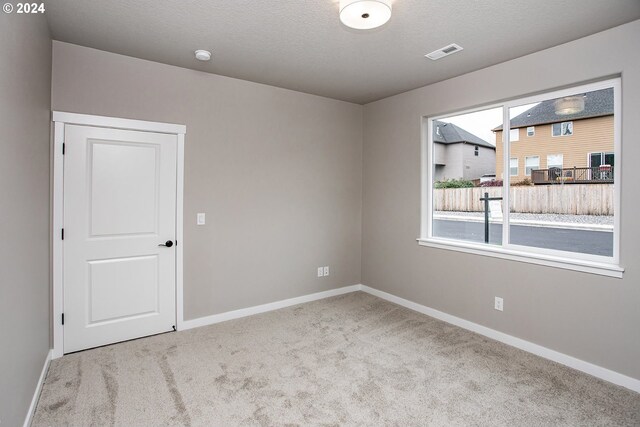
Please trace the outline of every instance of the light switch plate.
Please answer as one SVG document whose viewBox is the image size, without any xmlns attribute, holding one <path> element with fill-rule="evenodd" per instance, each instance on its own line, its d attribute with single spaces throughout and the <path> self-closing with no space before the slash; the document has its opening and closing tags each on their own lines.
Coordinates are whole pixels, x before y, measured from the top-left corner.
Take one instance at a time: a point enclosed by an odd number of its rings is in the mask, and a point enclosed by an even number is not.
<svg viewBox="0 0 640 427">
<path fill-rule="evenodd" d="M 318 267 L 317 272 L 318 277 L 323 277 L 324 275 L 324 271 L 323 267 Z"/>
<path fill-rule="evenodd" d="M 324 276 L 329 276 L 329 266 L 325 266 L 323 270 L 324 270 L 323 272 Z"/>
<path fill-rule="evenodd" d="M 205 225 L 206 221 L 206 218 L 205 213 L 197 213 L 197 225 Z"/>
</svg>

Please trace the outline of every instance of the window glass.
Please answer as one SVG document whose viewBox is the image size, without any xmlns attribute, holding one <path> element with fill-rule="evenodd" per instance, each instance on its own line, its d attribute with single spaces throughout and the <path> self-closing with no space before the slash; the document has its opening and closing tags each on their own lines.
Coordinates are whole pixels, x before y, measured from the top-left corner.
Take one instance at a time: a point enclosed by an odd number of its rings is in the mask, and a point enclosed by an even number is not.
<svg viewBox="0 0 640 427">
<path fill-rule="evenodd" d="M 573 122 L 565 122 L 561 123 L 562 130 L 562 134 L 563 136 L 572 135 L 573 133 Z"/>
<path fill-rule="evenodd" d="M 535 170 L 539 169 L 539 166 L 540 160 L 539 156 L 529 156 L 525 157 L 525 175 L 530 176 L 533 170 Z"/>
<path fill-rule="evenodd" d="M 573 134 L 573 122 L 562 122 L 558 123 L 553 123 L 552 126 L 552 132 L 553 136 L 569 136 Z"/>
<path fill-rule="evenodd" d="M 525 172 L 529 179 L 518 182 L 515 178 L 511 180 L 509 219 L 509 243 L 515 245 L 580 253 L 590 255 L 613 256 L 614 192 L 614 98 L 613 87 L 554 99 L 545 99 L 523 112 L 510 112 L 510 120 L 517 126 L 529 120 L 537 126 L 551 125 L 553 136 L 571 136 L 578 127 L 586 130 L 576 139 L 559 139 L 550 144 L 543 136 L 533 137 L 523 146 L 516 144 L 510 146 L 510 154 L 525 157 Z M 540 157 L 546 158 L 546 165 L 541 169 Z"/>
<path fill-rule="evenodd" d="M 598 167 L 603 164 L 602 159 L 602 154 L 604 153 L 591 153 L 590 156 L 590 160 L 589 167 Z"/>
<path fill-rule="evenodd" d="M 605 153 L 604 160 L 604 164 L 612 166 L 614 166 L 614 153 Z"/>
<path fill-rule="evenodd" d="M 518 171 L 518 159 L 516 158 L 510 158 L 510 175 L 513 176 L 518 176 L 519 172 Z"/>
<path fill-rule="evenodd" d="M 552 168 L 560 168 L 560 170 L 563 166 L 563 154 L 550 154 L 548 155 L 547 156 L 547 168 L 551 169 Z"/>
<path fill-rule="evenodd" d="M 421 243 L 441 245 L 475 251 L 487 244 L 483 253 L 537 259 L 533 262 L 557 262 L 570 268 L 582 263 L 594 271 L 614 268 L 603 264 L 618 264 L 618 255 L 615 205 L 620 203 L 617 190 L 619 173 L 615 161 L 620 149 L 618 119 L 614 117 L 620 104 L 614 99 L 619 90 L 620 79 L 576 87 L 572 90 L 560 90 L 548 95 L 538 95 L 473 112 L 426 119 L 430 132 L 427 139 L 424 194 L 429 210 L 423 217 Z M 525 140 L 518 143 L 520 129 Z"/>
<path fill-rule="evenodd" d="M 479 243 L 502 244 L 502 204 L 500 199 L 502 194 L 502 180 L 496 180 L 498 169 L 502 173 L 501 163 L 497 160 L 495 146 L 498 133 L 496 129 L 502 122 L 502 108 L 493 108 L 472 113 L 447 117 L 432 122 L 433 133 L 431 158 L 432 176 L 432 236 L 446 239 L 461 240 Z M 487 213 L 490 223 L 485 235 L 485 200 L 485 193 L 496 200 L 487 201 Z M 482 147 L 482 156 L 477 155 Z M 472 149 L 475 155 L 469 155 Z"/>
</svg>

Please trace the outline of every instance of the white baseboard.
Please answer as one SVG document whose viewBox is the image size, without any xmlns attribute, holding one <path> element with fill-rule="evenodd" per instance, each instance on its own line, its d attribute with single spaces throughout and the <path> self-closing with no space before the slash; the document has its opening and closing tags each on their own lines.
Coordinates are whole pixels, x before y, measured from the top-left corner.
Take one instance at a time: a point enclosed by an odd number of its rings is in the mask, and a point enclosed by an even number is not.
<svg viewBox="0 0 640 427">
<path fill-rule="evenodd" d="M 275 310 L 299 304 L 327 298 L 334 296 L 353 292 L 361 290 L 362 285 L 358 284 L 349 286 L 302 296 L 246 308 L 194 319 L 183 321 L 180 330 L 185 330 L 198 327 L 205 326 L 235 319 Z"/>
<path fill-rule="evenodd" d="M 29 427 L 31 423 L 38 401 L 50 363 L 52 359 L 52 350 L 49 350 L 45 359 L 43 368 L 40 375 L 28 412 L 23 427 Z"/>
<path fill-rule="evenodd" d="M 399 305 L 457 326 L 501 342 L 544 358 L 561 364 L 631 390 L 640 393 L 640 380 L 625 375 L 536 344 L 489 328 L 408 300 L 393 295 L 361 284 L 360 290 Z"/>
</svg>

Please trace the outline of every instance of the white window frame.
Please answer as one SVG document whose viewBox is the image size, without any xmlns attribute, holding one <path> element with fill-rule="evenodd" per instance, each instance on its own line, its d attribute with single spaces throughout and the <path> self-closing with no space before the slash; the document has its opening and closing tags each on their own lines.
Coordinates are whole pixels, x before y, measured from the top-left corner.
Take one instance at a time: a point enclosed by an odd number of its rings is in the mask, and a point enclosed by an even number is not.
<svg viewBox="0 0 640 427">
<path fill-rule="evenodd" d="M 438 115 L 422 115 L 421 160 L 421 221 L 420 236 L 417 240 L 421 246 L 467 253 L 572 270 L 618 278 L 623 277 L 624 269 L 620 264 L 620 188 L 622 163 L 621 150 L 622 114 L 621 105 L 621 82 L 620 77 L 602 81 L 515 99 L 504 103 L 487 105 L 473 109 L 461 110 Z M 510 243 L 510 233 L 509 214 L 505 213 L 502 225 L 502 245 L 493 245 L 433 236 L 433 167 L 432 162 L 433 144 L 433 121 L 452 116 L 472 113 L 494 108 L 503 108 L 503 170 L 510 170 L 509 108 L 584 92 L 590 92 L 612 87 L 614 91 L 614 154 L 617 164 L 614 170 L 614 180 L 618 185 L 614 185 L 614 207 L 613 256 L 611 257 L 517 245 Z M 510 174 L 503 173 L 503 206 L 510 206 L 509 200 Z"/>
<path fill-rule="evenodd" d="M 534 170 L 538 170 L 540 169 L 540 157 L 539 155 L 536 155 L 532 156 L 525 156 L 524 171 L 525 169 L 525 176 L 532 176 L 531 172 Z M 528 159 L 535 159 L 537 158 L 538 160 L 537 165 L 535 169 L 532 166 L 530 172 L 527 172 L 527 168 L 531 167 L 527 165 L 528 161 Z"/>
<path fill-rule="evenodd" d="M 573 136 L 574 134 L 573 120 L 567 120 L 569 121 L 560 122 L 556 122 L 551 124 L 551 136 L 555 138 L 556 137 L 560 137 Z M 562 125 L 566 123 L 571 123 L 571 134 L 563 134 L 562 131 Z M 554 134 L 553 129 L 553 125 L 556 124 L 560 124 L 560 134 L 556 135 Z"/>
<path fill-rule="evenodd" d="M 526 130 L 527 137 L 531 137 L 535 136 L 535 126 L 528 126 Z"/>
<path fill-rule="evenodd" d="M 511 141 L 516 142 L 520 140 L 519 136 L 520 132 L 520 129 L 518 128 L 514 128 L 516 129 L 509 129 Z M 513 138 L 512 138 L 511 133 L 512 133 L 517 137 Z"/>
<path fill-rule="evenodd" d="M 510 157 L 509 162 L 509 166 L 510 176 L 519 176 L 519 159 L 516 157 Z M 511 160 L 516 160 L 516 165 L 515 170 L 516 168 L 516 173 L 514 174 L 511 173 L 512 166 L 511 165 Z"/>
</svg>

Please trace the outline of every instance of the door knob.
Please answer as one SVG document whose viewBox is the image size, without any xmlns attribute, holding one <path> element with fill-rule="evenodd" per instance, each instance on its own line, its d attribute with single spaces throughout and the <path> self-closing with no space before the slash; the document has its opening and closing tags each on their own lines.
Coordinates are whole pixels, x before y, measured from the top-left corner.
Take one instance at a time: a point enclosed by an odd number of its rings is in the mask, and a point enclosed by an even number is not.
<svg viewBox="0 0 640 427">
<path fill-rule="evenodd" d="M 172 247 L 174 243 L 172 242 L 174 241 L 168 240 L 165 243 L 157 245 L 160 246 Z"/>
</svg>

